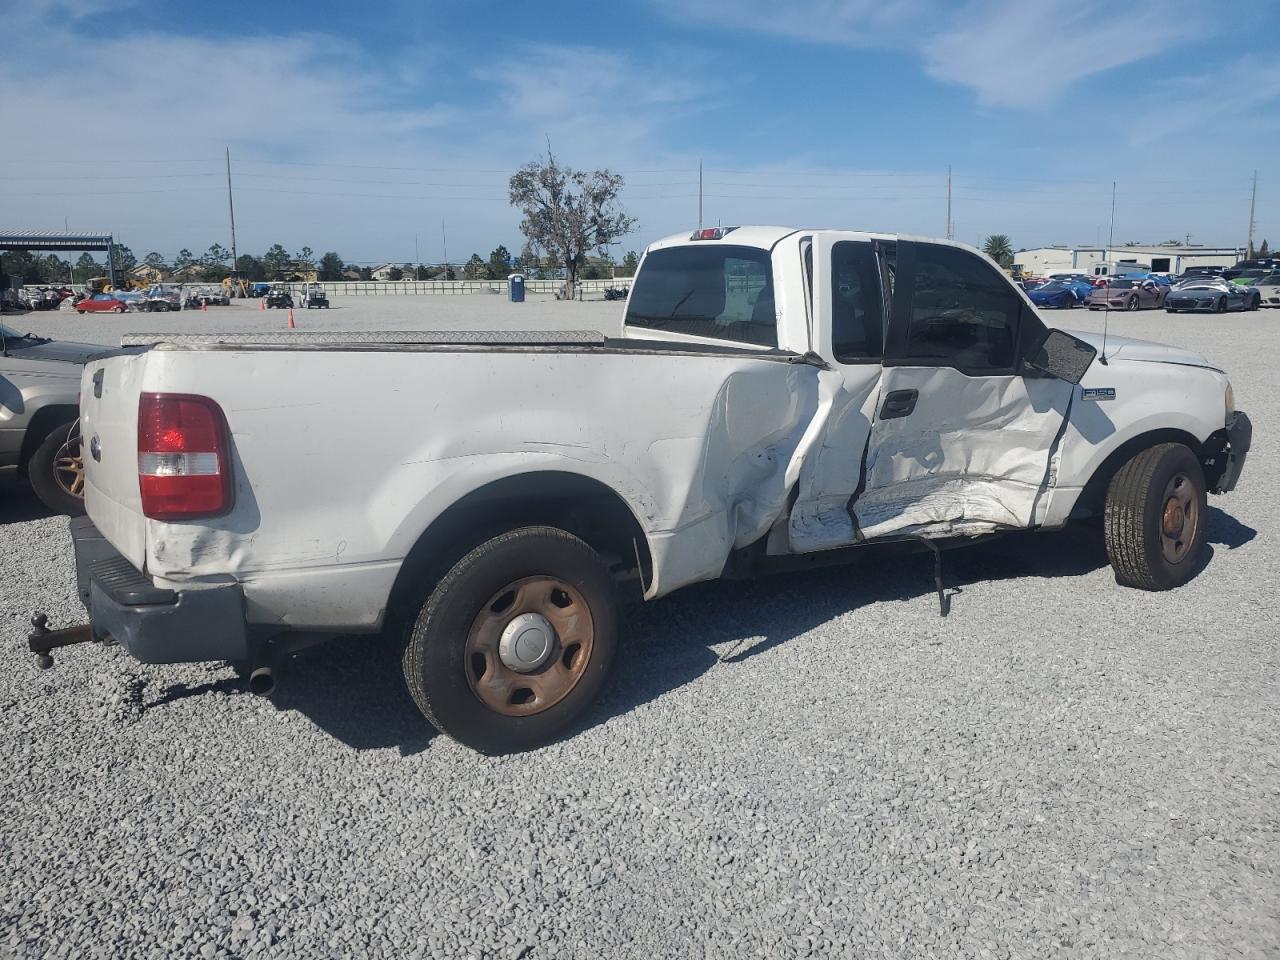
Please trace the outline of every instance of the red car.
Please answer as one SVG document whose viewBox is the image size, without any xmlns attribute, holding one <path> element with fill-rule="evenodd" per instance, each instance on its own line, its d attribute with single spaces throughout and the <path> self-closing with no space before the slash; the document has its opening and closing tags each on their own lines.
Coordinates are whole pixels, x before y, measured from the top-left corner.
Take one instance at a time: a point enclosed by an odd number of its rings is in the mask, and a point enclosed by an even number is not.
<svg viewBox="0 0 1280 960">
<path fill-rule="evenodd" d="M 100 293 L 84 299 L 75 304 L 75 308 L 78 313 L 83 314 L 87 312 L 109 312 L 122 313 L 126 312 L 126 304 L 108 293 Z"/>
</svg>

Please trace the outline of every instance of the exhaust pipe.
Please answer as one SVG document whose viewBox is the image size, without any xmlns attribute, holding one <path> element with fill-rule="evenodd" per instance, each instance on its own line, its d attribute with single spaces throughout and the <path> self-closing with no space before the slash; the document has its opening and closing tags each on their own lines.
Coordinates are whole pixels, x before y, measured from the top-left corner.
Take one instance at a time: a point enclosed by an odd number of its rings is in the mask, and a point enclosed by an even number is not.
<svg viewBox="0 0 1280 960">
<path fill-rule="evenodd" d="M 276 686 L 273 668 L 269 666 L 260 666 L 252 671 L 249 678 L 249 691 L 255 695 L 266 697 L 272 695 Z"/>
</svg>

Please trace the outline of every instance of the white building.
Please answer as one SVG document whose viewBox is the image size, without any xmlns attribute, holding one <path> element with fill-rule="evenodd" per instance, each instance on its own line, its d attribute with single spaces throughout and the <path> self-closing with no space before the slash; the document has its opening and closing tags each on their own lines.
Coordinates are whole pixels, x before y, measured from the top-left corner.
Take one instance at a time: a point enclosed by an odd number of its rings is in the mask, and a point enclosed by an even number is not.
<svg viewBox="0 0 1280 960">
<path fill-rule="evenodd" d="M 1015 254 L 1014 263 L 1024 274 L 1036 276 L 1073 271 L 1092 274 L 1113 273 L 1109 266 L 1115 265 L 1122 270 L 1127 267 L 1158 273 L 1178 274 L 1193 266 L 1232 266 L 1245 255 L 1241 248 L 1209 247 L 1193 245 L 1143 245 L 1114 247 L 1084 246 L 1075 247 L 1063 246 L 1043 247 L 1021 251 Z"/>
</svg>

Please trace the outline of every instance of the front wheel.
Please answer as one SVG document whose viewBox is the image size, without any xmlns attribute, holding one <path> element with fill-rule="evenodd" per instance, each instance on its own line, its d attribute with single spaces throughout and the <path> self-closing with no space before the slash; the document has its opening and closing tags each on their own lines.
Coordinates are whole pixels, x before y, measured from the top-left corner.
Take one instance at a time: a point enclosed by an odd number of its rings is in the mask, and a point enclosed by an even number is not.
<svg viewBox="0 0 1280 960">
<path fill-rule="evenodd" d="M 1139 298 L 1136 296 L 1132 296 L 1126 303 L 1126 310 L 1131 311 L 1135 311 L 1139 309 Z"/>
<path fill-rule="evenodd" d="M 409 631 L 403 657 L 404 674 L 413 700 L 437 729 L 468 746 L 487 754 L 505 754 L 549 743 L 571 725 L 598 694 L 613 661 L 617 644 L 617 607 L 615 582 L 598 553 L 582 540 L 554 527 L 532 526 L 509 531 L 482 544 L 458 561 L 431 591 Z"/>
<path fill-rule="evenodd" d="M 1214 306 L 1214 312 L 1219 313 L 1227 312 L 1227 306 L 1228 306 L 1226 297 L 1221 297 L 1216 302 Z"/>
<path fill-rule="evenodd" d="M 84 470 L 78 421 L 72 421 L 56 427 L 42 442 L 29 460 L 27 470 L 31 485 L 38 498 L 52 511 L 69 516 L 79 516 L 85 514 L 84 497 Z"/>
<path fill-rule="evenodd" d="M 1248 309 L 1252 311 L 1260 310 L 1261 300 L 1260 296 L 1256 295 L 1251 300 Z"/>
<path fill-rule="evenodd" d="M 1153 591 L 1168 590 L 1186 583 L 1196 574 L 1204 542 L 1203 518 L 1206 507 L 1206 488 L 1201 465 L 1193 452 L 1184 444 L 1166 443 L 1144 450 L 1128 461 L 1111 480 L 1106 497 L 1104 524 L 1106 548 L 1118 584 Z"/>
</svg>

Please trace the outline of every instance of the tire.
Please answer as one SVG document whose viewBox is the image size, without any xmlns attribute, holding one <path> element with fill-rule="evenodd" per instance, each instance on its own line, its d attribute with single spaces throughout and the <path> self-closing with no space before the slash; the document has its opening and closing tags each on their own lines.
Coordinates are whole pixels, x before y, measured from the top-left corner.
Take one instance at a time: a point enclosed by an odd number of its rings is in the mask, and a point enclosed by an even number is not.
<svg viewBox="0 0 1280 960">
<path fill-rule="evenodd" d="M 76 311 L 79 315 L 83 315 L 87 312 L 86 311 L 82 309 L 77 309 Z"/>
<path fill-rule="evenodd" d="M 1172 308 L 1165 307 L 1166 313 L 1171 314 L 1176 314 L 1180 312 L 1179 310 Z"/>
<path fill-rule="evenodd" d="M 1114 475 L 1108 488 L 1104 514 L 1105 545 L 1117 584 L 1151 591 L 1168 590 L 1185 584 L 1198 572 L 1204 544 L 1205 484 L 1202 468 L 1194 453 L 1184 444 L 1168 443 L 1155 446 L 1136 454 Z"/>
<path fill-rule="evenodd" d="M 1214 313 L 1225 313 L 1227 310 L 1227 300 L 1225 296 L 1220 298 L 1215 302 L 1214 309 Z"/>
<path fill-rule="evenodd" d="M 83 493 L 83 465 L 78 466 L 79 488 L 69 479 L 63 479 L 66 475 L 65 466 L 59 470 L 59 464 L 66 464 L 67 459 L 80 460 L 80 439 L 77 431 L 73 434 L 78 421 L 70 421 L 55 428 L 39 445 L 28 462 L 27 471 L 32 488 L 43 504 L 56 513 L 71 516 L 82 516 L 85 512 Z"/>
<path fill-rule="evenodd" d="M 407 686 L 418 708 L 439 731 L 485 754 L 513 753 L 544 745 L 563 733 L 596 697 L 610 669 L 617 648 L 617 604 L 615 583 L 603 561 L 587 543 L 555 527 L 528 526 L 500 534 L 467 553 L 432 589 L 407 633 L 402 663 Z M 518 616 L 541 618 L 537 608 L 564 617 L 550 605 L 579 612 L 559 628 L 551 627 L 552 640 L 544 662 L 535 669 L 515 672 L 503 660 L 512 623 Z M 501 647 L 493 639 L 502 636 Z"/>
<path fill-rule="evenodd" d="M 1139 297 L 1133 296 L 1127 301 L 1125 307 L 1126 311 L 1137 311 L 1140 307 Z"/>
<path fill-rule="evenodd" d="M 1256 295 L 1251 300 L 1248 309 L 1252 311 L 1260 310 L 1261 300 L 1260 296 Z"/>
<path fill-rule="evenodd" d="M 126 307 L 122 305 L 114 309 L 114 312 L 118 314 L 124 314 L 126 311 Z"/>
</svg>

